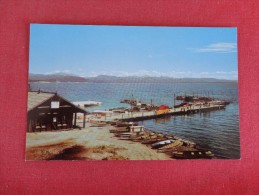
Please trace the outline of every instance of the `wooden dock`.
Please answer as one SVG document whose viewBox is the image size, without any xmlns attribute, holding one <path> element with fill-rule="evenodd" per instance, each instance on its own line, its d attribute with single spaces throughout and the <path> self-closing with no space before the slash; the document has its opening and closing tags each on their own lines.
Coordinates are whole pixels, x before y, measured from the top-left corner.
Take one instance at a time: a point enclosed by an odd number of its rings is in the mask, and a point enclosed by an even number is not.
<svg viewBox="0 0 259 195">
<path fill-rule="evenodd" d="M 140 121 L 153 119 L 166 117 L 167 116 L 181 115 L 192 114 L 198 113 L 211 111 L 216 110 L 220 110 L 225 108 L 225 105 L 199 105 L 194 105 L 196 106 L 182 107 L 178 108 L 174 108 L 170 109 L 167 113 L 160 114 L 156 114 L 156 112 L 154 111 L 143 111 L 137 112 L 119 113 L 115 113 L 109 114 L 98 119 L 101 121 L 112 121 L 116 119 L 123 121 Z"/>
</svg>

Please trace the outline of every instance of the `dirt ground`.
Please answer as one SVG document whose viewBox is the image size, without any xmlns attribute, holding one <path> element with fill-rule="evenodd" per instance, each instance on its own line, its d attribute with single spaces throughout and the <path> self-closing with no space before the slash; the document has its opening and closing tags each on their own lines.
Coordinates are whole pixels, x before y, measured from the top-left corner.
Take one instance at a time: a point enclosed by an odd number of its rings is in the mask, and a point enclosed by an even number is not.
<svg viewBox="0 0 259 195">
<path fill-rule="evenodd" d="M 123 140 L 120 140 L 108 131 L 115 128 L 109 125 L 102 127 L 91 127 L 88 122 L 85 129 L 78 130 L 47 132 L 27 133 L 26 138 L 26 160 L 167 160 L 171 159 L 169 156 L 163 153 L 158 153 L 157 151 L 150 148 L 140 143 Z"/>
</svg>

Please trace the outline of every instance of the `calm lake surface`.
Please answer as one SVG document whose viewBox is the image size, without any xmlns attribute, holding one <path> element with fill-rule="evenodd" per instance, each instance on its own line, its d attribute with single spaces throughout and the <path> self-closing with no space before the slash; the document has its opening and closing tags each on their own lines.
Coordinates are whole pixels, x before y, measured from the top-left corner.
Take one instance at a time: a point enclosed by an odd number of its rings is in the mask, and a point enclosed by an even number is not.
<svg viewBox="0 0 259 195">
<path fill-rule="evenodd" d="M 240 145 L 239 122 L 238 97 L 238 84 L 235 82 L 230 82 L 228 83 L 31 83 L 32 90 L 36 90 L 40 89 L 46 91 L 57 92 L 70 101 L 83 101 L 90 100 L 102 102 L 101 106 L 89 108 L 88 111 L 97 110 L 103 110 L 118 107 L 130 107 L 126 104 L 121 104 L 120 101 L 124 99 L 131 99 L 133 97 L 144 102 L 149 103 L 151 102 L 156 105 L 167 104 L 172 107 L 174 103 L 174 95 L 192 95 L 207 96 L 234 101 L 231 104 L 226 106 L 227 109 L 182 116 L 173 116 L 161 119 L 143 121 L 138 123 L 145 125 L 149 129 L 155 130 L 161 132 L 168 133 L 172 133 L 195 142 L 202 148 L 210 150 L 219 158 L 240 158 Z M 176 100 L 176 104 L 181 102 Z"/>
</svg>

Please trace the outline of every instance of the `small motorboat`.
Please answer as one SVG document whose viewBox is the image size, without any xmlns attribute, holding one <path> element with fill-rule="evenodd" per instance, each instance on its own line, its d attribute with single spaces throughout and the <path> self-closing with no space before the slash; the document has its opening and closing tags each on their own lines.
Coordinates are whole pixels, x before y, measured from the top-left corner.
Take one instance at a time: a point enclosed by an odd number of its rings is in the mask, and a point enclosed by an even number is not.
<svg viewBox="0 0 259 195">
<path fill-rule="evenodd" d="M 151 145 L 153 149 L 157 149 L 166 145 L 170 144 L 176 140 L 172 140 L 168 139 L 166 140 L 165 140 L 154 143 Z"/>
<path fill-rule="evenodd" d="M 129 138 L 131 141 L 140 142 L 148 138 L 149 136 L 150 135 L 145 132 L 143 132 L 143 135 L 132 136 Z"/>
<path fill-rule="evenodd" d="M 143 140 L 142 143 L 145 144 L 153 144 L 157 142 L 166 140 L 171 139 L 173 139 L 173 136 L 169 135 L 159 134 L 155 134 L 151 135 L 150 133 L 150 136 Z"/>
<path fill-rule="evenodd" d="M 184 145 L 182 144 L 184 143 L 179 140 L 175 140 L 175 141 L 167 145 L 163 146 L 158 149 L 158 152 L 167 152 L 171 150 L 176 147 Z"/>
<path fill-rule="evenodd" d="M 131 132 L 125 132 L 123 133 L 116 133 L 115 136 L 118 137 L 129 137 L 134 134 Z"/>
<path fill-rule="evenodd" d="M 132 132 L 126 132 L 122 133 L 118 133 L 114 135 L 117 137 L 125 137 L 129 138 L 135 136 L 139 136 L 143 135 L 143 132 L 136 133 Z"/>
<path fill-rule="evenodd" d="M 210 151 L 177 151 L 172 153 L 172 158 L 181 159 L 210 159 L 214 157 L 214 154 Z"/>
<path fill-rule="evenodd" d="M 146 135 L 144 135 L 141 133 L 134 133 L 128 136 L 120 136 L 120 139 L 134 141 L 139 141 Z"/>
<path fill-rule="evenodd" d="M 152 144 L 156 143 L 160 141 L 163 141 L 167 138 L 158 138 L 157 137 L 153 138 L 145 139 L 140 143 L 145 144 Z"/>
<path fill-rule="evenodd" d="M 112 129 L 108 131 L 111 133 L 121 133 L 128 132 L 130 131 L 126 128 L 115 128 L 117 129 Z"/>
<path fill-rule="evenodd" d="M 230 104 L 231 102 L 232 101 L 224 100 L 215 100 L 208 102 L 213 105 L 224 105 L 222 106 Z"/>
</svg>

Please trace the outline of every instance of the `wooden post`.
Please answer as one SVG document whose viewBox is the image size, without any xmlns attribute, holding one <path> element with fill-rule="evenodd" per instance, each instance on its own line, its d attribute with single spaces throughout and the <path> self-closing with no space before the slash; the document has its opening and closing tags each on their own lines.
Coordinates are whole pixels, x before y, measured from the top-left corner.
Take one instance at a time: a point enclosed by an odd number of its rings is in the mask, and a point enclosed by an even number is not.
<svg viewBox="0 0 259 195">
<path fill-rule="evenodd" d="M 28 132 L 32 132 L 32 123 L 30 118 L 29 120 L 27 130 Z"/>
<path fill-rule="evenodd" d="M 77 113 L 75 113 L 74 120 L 74 126 L 75 128 L 76 124 Z"/>
<path fill-rule="evenodd" d="M 85 120 L 86 114 L 84 112 L 83 121 L 83 128 L 85 128 Z"/>
</svg>

